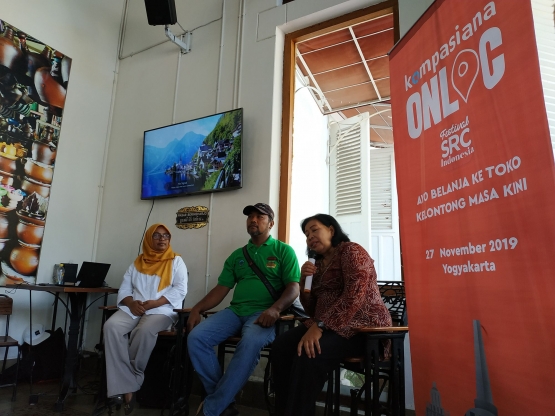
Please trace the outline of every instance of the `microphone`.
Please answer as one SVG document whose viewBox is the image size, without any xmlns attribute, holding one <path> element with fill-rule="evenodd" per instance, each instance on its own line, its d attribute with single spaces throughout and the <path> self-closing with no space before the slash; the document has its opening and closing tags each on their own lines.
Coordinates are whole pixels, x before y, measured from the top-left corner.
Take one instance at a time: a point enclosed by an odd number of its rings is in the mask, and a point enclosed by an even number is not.
<svg viewBox="0 0 555 416">
<path fill-rule="evenodd" d="M 309 293 L 311 290 L 313 275 L 306 276 L 304 290 L 305 293 Z M 308 261 L 313 264 L 315 264 L 315 260 L 316 254 L 313 250 L 309 250 L 308 257 Z"/>
</svg>

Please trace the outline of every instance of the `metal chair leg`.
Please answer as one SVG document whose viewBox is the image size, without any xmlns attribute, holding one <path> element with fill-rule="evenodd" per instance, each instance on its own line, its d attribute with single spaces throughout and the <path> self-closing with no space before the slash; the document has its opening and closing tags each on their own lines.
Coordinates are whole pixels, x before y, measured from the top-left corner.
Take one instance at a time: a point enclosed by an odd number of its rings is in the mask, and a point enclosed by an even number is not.
<svg viewBox="0 0 555 416">
<path fill-rule="evenodd" d="M 357 416 L 358 412 L 359 396 L 360 389 L 350 389 L 351 402 L 350 405 L 350 416 Z"/>
<path fill-rule="evenodd" d="M 16 401 L 17 387 L 18 378 L 20 361 L 21 361 L 21 348 L 18 344 L 17 349 L 16 366 L 15 377 L 14 381 L 12 397 L 11 401 L 14 402 Z M 6 353 L 8 349 L 9 348 L 6 348 Z"/>
<path fill-rule="evenodd" d="M 332 414 L 335 416 L 339 416 L 340 414 L 340 400 L 341 392 L 340 387 L 341 367 L 339 366 L 338 365 L 334 371 L 334 385 L 333 406 L 333 410 Z"/>
<path fill-rule="evenodd" d="M 334 392 L 333 390 L 334 370 L 331 370 L 328 375 L 327 386 L 325 403 L 324 412 L 324 416 L 328 416 L 328 412 L 329 410 L 329 415 L 333 415 L 333 396 Z"/>
<path fill-rule="evenodd" d="M 265 368 L 263 385 L 264 387 L 264 395 L 269 415 L 274 416 L 275 412 L 275 389 L 274 385 L 272 365 L 270 357 L 268 357 L 268 361 Z"/>
<path fill-rule="evenodd" d="M 221 369 L 222 369 L 222 373 L 224 371 L 225 359 L 225 341 L 218 345 L 217 352 L 218 361 Z"/>
<path fill-rule="evenodd" d="M 5 368 L 6 366 L 7 356 L 9 348 L 10 347 L 6 347 L 5 349 L 5 353 L 2 367 L 2 374 L 4 374 Z"/>
</svg>

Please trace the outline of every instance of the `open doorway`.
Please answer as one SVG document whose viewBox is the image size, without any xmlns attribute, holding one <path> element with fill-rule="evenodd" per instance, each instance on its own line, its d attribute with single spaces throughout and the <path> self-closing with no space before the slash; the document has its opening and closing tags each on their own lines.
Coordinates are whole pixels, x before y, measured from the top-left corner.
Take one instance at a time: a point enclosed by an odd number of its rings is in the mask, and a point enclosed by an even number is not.
<svg viewBox="0 0 555 416">
<path fill-rule="evenodd" d="M 394 170 L 393 141 L 389 95 L 389 62 L 387 54 L 398 38 L 397 1 L 388 1 L 288 35 L 285 40 L 282 148 L 279 238 L 292 244 L 300 260 L 304 258 L 305 242 L 299 226 L 301 220 L 307 216 L 320 212 L 333 214 L 350 235 L 352 240 L 364 246 L 375 259 L 379 280 L 401 280 L 400 249 Z"/>
</svg>

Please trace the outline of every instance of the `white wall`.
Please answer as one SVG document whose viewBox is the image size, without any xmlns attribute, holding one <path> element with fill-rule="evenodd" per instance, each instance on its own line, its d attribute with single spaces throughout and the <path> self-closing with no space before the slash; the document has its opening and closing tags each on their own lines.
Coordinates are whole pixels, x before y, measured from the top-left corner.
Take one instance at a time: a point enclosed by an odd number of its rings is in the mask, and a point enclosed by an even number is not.
<svg viewBox="0 0 555 416">
<path fill-rule="evenodd" d="M 541 78 L 545 101 L 547 118 L 548 120 L 552 145 L 555 153 L 555 68 L 553 64 L 553 55 L 555 51 L 555 31 L 553 13 L 555 4 L 554 0 L 532 0 L 532 8 L 540 69 Z"/>
<path fill-rule="evenodd" d="M 284 32 L 297 28 L 301 19 L 305 25 L 315 23 L 306 16 L 318 12 L 322 21 L 374 2 L 297 0 L 290 5 L 276 7 L 275 0 L 177 0 L 176 4 L 179 23 L 188 30 L 203 26 L 193 32 L 192 52 L 179 58 L 179 48 L 167 42 L 142 52 L 138 51 L 164 41 L 163 27 L 148 27 L 143 2 L 129 1 L 123 51 L 124 58 L 120 63 L 111 137 L 107 166 L 97 260 L 112 263 L 111 285 L 118 286 L 122 275 L 136 255 L 152 202 L 139 200 L 143 131 L 149 129 L 239 107 L 244 107 L 243 189 L 214 195 L 191 196 L 156 201 L 148 223 L 163 222 L 172 228 L 174 249 L 182 254 L 191 273 L 186 306 L 192 306 L 204 295 L 206 287 L 213 288 L 226 257 L 236 248 L 246 243 L 247 237 L 242 209 L 245 205 L 256 202 L 269 202 L 277 213 L 278 208 L 281 108 L 281 82 Z M 180 230 L 174 227 L 176 213 L 180 208 L 194 205 L 212 206 L 209 227 L 196 230 Z M 171 29 L 177 34 L 182 32 L 177 25 Z"/>
<path fill-rule="evenodd" d="M 94 260 L 94 245 L 100 192 L 99 188 L 112 101 L 112 87 L 117 58 L 117 45 L 123 5 L 123 0 L 97 0 L 92 2 L 65 0 L 0 0 L 0 18 L 73 58 L 54 177 L 40 260 L 37 282 L 50 282 L 54 263 L 72 261 L 77 262 Z M 22 333 L 29 323 L 29 291 L 19 290 L 15 293 L 6 291 L 14 300 L 14 315 L 11 322 L 10 332 L 13 337 L 22 340 Z M 34 293 L 33 298 L 33 309 L 34 321 L 50 326 L 52 295 L 44 293 Z M 2 320 L 0 332 L 4 331 Z"/>
<path fill-rule="evenodd" d="M 435 0 L 398 0 L 399 10 L 399 16 L 400 36 L 403 37 L 406 33 L 414 24 L 418 19 Z"/>
<path fill-rule="evenodd" d="M 176 0 L 178 20 L 186 30 L 194 29 L 191 53 L 179 57 L 179 48 L 167 42 L 144 51 L 140 51 L 164 41 L 163 27 L 148 27 L 143 2 L 129 1 L 123 51 L 124 58 L 120 64 L 105 182 L 97 260 L 112 263 L 111 285 L 118 286 L 124 272 L 136 255 L 151 205 L 150 201 L 139 200 L 143 130 L 187 120 L 238 107 L 244 107 L 243 189 L 219 194 L 183 197 L 156 201 L 148 223 L 163 222 L 172 228 L 172 247 L 182 255 L 190 271 L 189 291 L 185 304 L 189 308 L 204 295 L 206 288 L 214 287 L 225 259 L 233 250 L 246 243 L 247 237 L 242 209 L 245 205 L 257 202 L 269 202 L 277 213 L 279 202 L 279 174 L 283 45 L 284 34 L 373 4 L 379 1 L 301 0 L 276 8 L 276 0 Z M 181 207 L 202 205 L 211 207 L 209 227 L 196 230 L 180 230 L 174 227 L 176 213 Z M 181 33 L 178 26 L 171 28 L 175 34 Z"/>
<path fill-rule="evenodd" d="M 149 222 L 164 222 L 172 228 L 174 249 L 183 255 L 191 274 L 186 306 L 191 306 L 215 283 L 227 254 L 247 241 L 242 210 L 245 205 L 258 201 L 269 202 L 278 210 L 283 38 L 286 33 L 377 3 L 373 0 L 299 0 L 276 8 L 276 0 L 176 0 L 180 25 L 189 30 L 207 24 L 194 31 L 192 53 L 180 57 L 178 48 L 167 42 L 139 53 L 143 49 L 165 41 L 162 27 L 148 27 L 143 1 L 129 0 L 122 56 L 133 55 L 116 63 L 117 43 L 124 0 L 73 1 L 69 0 L 0 0 L 1 18 L 67 54 L 73 61 L 61 139 L 38 275 L 38 282 L 49 280 L 55 262 L 94 260 L 113 264 L 107 281 L 118 287 L 122 274 L 136 255 L 152 202 L 139 200 L 143 130 L 149 129 L 239 107 L 245 108 L 244 189 L 219 194 L 162 200 L 155 203 Z M 199 230 L 178 230 L 172 226 L 178 208 L 195 205 L 211 206 L 210 226 Z M 413 22 L 431 0 L 400 0 L 401 34 Z M 15 293 L 15 314 L 11 333 L 20 339 L 28 320 L 28 294 Z M 33 296 L 35 321 L 49 323 L 51 296 L 46 294 Z M 96 344 L 98 331 L 97 314 L 91 313 L 86 349 Z M 117 78 L 115 99 L 112 103 L 112 85 Z M 102 176 L 105 151 L 106 157 L 105 183 Z M 110 105 L 114 110 L 110 127 Z M 97 215 L 101 221 L 97 235 Z M 176 25 L 173 33 L 181 33 Z"/>
<path fill-rule="evenodd" d="M 148 27 L 143 1 L 129 1 L 122 56 L 127 57 L 120 62 L 105 180 L 97 260 L 113 264 L 109 283 L 117 287 L 125 270 L 136 256 L 151 204 L 139 199 L 141 173 L 142 137 L 145 130 L 191 119 L 238 107 L 244 107 L 243 189 L 216 194 L 184 197 L 156 201 L 148 223 L 163 222 L 172 229 L 172 248 L 182 254 L 190 272 L 189 291 L 185 303 L 186 308 L 194 305 L 216 282 L 226 257 L 235 249 L 245 244 L 248 238 L 242 207 L 257 202 L 268 202 L 278 211 L 281 110 L 281 94 L 284 32 L 315 22 L 315 17 L 305 17 L 316 13 L 319 20 L 325 20 L 373 3 L 369 1 L 298 0 L 290 5 L 276 7 L 276 0 L 176 0 L 179 24 L 188 30 L 194 29 L 191 53 L 180 57 L 178 47 L 167 42 L 144 51 L 140 51 L 164 41 L 163 27 Z M 198 230 L 180 230 L 174 227 L 176 212 L 183 207 L 196 205 L 211 206 L 209 226 Z M 97 333 L 98 320 L 91 319 L 90 332 Z M 182 32 L 177 25 L 171 28 L 176 35 Z"/>
</svg>

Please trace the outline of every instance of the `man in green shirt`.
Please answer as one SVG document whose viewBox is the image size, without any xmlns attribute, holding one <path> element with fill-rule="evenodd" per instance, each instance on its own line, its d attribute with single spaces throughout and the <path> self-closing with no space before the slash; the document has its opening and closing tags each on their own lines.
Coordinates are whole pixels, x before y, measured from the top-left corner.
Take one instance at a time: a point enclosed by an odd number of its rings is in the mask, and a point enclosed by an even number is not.
<svg viewBox="0 0 555 416">
<path fill-rule="evenodd" d="M 188 332 L 188 350 L 192 363 L 204 386 L 207 395 L 197 415 L 206 416 L 232 416 L 238 414 L 233 405 L 235 396 L 246 382 L 259 361 L 261 349 L 273 341 L 275 337 L 274 325 L 282 311 L 290 306 L 299 294 L 300 269 L 294 251 L 290 246 L 271 237 L 270 231 L 274 224 L 274 212 L 268 204 L 258 203 L 244 208 L 243 212 L 247 217 L 246 226 L 251 238 L 247 245 L 249 255 L 277 292 L 282 295 L 275 301 L 265 286 L 249 265 L 242 252 L 242 248 L 237 249 L 227 258 L 217 284 L 205 297 L 192 308 L 187 324 Z M 230 337 L 239 333 L 242 337 L 230 362 L 226 371 L 223 375 L 213 348 Z M 234 294 L 230 306 L 201 322 L 200 314 L 217 306 L 235 286 Z"/>
</svg>

